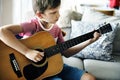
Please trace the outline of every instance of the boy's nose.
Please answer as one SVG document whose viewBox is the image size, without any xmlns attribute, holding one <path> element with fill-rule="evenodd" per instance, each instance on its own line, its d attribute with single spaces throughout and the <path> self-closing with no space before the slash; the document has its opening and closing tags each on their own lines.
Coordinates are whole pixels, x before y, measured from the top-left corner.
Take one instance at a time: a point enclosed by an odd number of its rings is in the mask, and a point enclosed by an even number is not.
<svg viewBox="0 0 120 80">
<path fill-rule="evenodd" d="M 58 19 L 60 16 L 59 11 L 56 16 Z"/>
</svg>

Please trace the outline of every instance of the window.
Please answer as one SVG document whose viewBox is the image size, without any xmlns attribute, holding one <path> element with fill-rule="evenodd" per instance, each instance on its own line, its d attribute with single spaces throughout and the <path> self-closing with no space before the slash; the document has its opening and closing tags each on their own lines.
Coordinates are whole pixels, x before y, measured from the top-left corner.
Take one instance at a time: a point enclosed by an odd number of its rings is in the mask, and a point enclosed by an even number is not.
<svg viewBox="0 0 120 80">
<path fill-rule="evenodd" d="M 19 23 L 25 21 L 26 19 L 27 12 L 32 11 L 32 0 L 14 0 L 13 3 L 13 23 Z"/>
</svg>

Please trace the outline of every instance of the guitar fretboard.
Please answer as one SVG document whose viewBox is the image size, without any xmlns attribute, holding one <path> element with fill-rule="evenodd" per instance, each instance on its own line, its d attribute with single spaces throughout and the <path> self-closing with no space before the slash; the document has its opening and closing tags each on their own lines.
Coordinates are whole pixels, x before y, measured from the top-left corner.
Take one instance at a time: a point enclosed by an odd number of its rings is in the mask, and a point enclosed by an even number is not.
<svg viewBox="0 0 120 80">
<path fill-rule="evenodd" d="M 91 38 L 93 38 L 94 31 L 89 33 L 88 33 L 84 35 L 82 35 L 77 37 L 64 42 L 50 47 L 44 50 L 45 52 L 46 53 L 48 54 L 45 56 L 49 57 L 60 52 L 61 53 L 65 50 L 80 43 L 87 40 Z M 97 29 L 96 31 L 98 31 Z"/>
</svg>

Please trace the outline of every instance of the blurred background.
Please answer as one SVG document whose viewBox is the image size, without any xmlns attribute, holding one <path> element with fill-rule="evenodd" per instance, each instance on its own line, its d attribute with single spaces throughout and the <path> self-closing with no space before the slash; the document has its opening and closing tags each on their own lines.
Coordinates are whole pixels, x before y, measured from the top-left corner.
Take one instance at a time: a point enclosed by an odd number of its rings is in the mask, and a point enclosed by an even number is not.
<svg viewBox="0 0 120 80">
<path fill-rule="evenodd" d="M 31 2 L 33 1 L 29 0 L 0 0 L 0 26 L 8 24 L 17 23 L 19 23 L 26 20 L 27 17 L 26 16 L 32 15 L 35 13 L 32 13 L 32 5 L 31 5 L 32 3 Z M 62 9 L 68 9 L 68 8 L 72 10 L 79 10 L 79 7 L 77 6 L 94 6 L 105 7 L 109 7 L 110 1 L 111 0 L 62 0 L 62 6 L 61 4 Z M 69 7 L 66 7 L 66 3 L 67 5 Z"/>
</svg>

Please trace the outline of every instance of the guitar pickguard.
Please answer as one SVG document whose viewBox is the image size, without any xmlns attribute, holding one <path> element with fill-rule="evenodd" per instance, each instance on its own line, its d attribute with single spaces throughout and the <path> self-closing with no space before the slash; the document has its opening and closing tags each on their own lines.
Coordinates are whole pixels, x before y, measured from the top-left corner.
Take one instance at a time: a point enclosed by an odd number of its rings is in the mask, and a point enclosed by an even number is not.
<svg viewBox="0 0 120 80">
<path fill-rule="evenodd" d="M 27 80 L 33 80 L 38 77 L 42 75 L 44 73 L 48 66 L 48 63 L 45 64 L 45 65 L 41 67 L 37 67 L 32 64 L 30 64 L 24 67 L 23 69 L 23 73 L 26 79 Z"/>
</svg>

